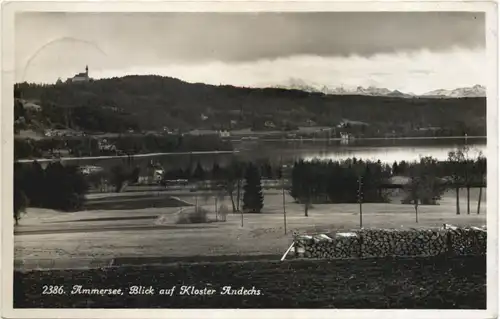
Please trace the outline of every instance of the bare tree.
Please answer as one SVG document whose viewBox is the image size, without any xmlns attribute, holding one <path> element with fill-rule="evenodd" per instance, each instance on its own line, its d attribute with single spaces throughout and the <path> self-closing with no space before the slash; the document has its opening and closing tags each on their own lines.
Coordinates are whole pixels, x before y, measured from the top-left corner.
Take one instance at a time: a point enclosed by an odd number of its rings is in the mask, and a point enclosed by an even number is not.
<svg viewBox="0 0 500 319">
<path fill-rule="evenodd" d="M 409 167 L 408 171 L 410 179 L 409 183 L 405 186 L 404 191 L 406 192 L 407 200 L 414 205 L 416 223 L 418 223 L 418 210 L 420 204 L 426 205 L 427 204 L 435 204 L 438 199 L 440 199 L 444 189 L 436 174 L 437 162 L 435 159 L 428 157 L 423 157 L 419 163 L 415 163 Z"/>
<path fill-rule="evenodd" d="M 203 189 L 205 190 L 202 194 L 202 198 L 205 204 L 209 203 L 212 199 L 214 202 L 214 211 L 217 222 L 219 219 L 219 213 L 218 209 L 219 205 L 219 202 L 224 200 L 226 195 L 227 190 L 225 189 L 220 187 L 221 185 L 214 184 L 215 181 L 206 181 L 205 180 Z"/>
<path fill-rule="evenodd" d="M 242 180 L 240 176 L 237 176 L 236 189 L 236 210 L 239 211 L 240 209 L 241 198 Z"/>
<path fill-rule="evenodd" d="M 450 166 L 451 170 L 451 178 L 453 186 L 456 192 L 456 214 L 459 215 L 460 213 L 460 186 L 464 184 L 465 178 L 465 173 L 464 175 L 465 170 L 466 158 L 465 154 L 468 152 L 468 147 L 466 146 L 457 149 L 448 153 L 448 162 Z"/>
<path fill-rule="evenodd" d="M 309 163 L 300 162 L 294 166 L 292 173 L 292 178 L 293 182 L 291 191 L 294 193 L 299 202 L 304 205 L 304 216 L 307 217 L 309 216 L 309 209 L 311 208 L 313 192 L 313 181 L 314 177 L 312 175 L 313 173 Z"/>
<path fill-rule="evenodd" d="M 231 200 L 233 210 L 233 214 L 239 210 L 239 204 L 240 200 L 242 171 L 243 169 L 242 164 L 234 160 L 228 167 L 223 170 L 223 178 L 221 183 L 222 187 L 229 196 Z M 234 200 L 236 195 L 236 201 Z"/>
<path fill-rule="evenodd" d="M 485 182 L 486 170 L 486 159 L 483 155 L 482 152 L 479 152 L 476 162 L 477 166 L 478 178 L 479 185 L 480 185 L 478 202 L 477 207 L 477 214 L 480 214 L 481 201 L 482 199 L 483 183 Z"/>
<path fill-rule="evenodd" d="M 467 196 L 467 214 L 470 214 L 470 191 L 471 183 L 475 177 L 472 171 L 472 169 L 474 165 L 474 160 L 469 158 L 469 146 L 468 148 L 467 146 L 463 148 L 464 158 L 465 162 L 463 164 L 463 182 L 465 183 Z"/>
<path fill-rule="evenodd" d="M 410 179 L 409 183 L 405 186 L 405 190 L 407 197 L 411 202 L 414 206 L 415 214 L 415 220 L 418 224 L 418 213 L 419 203 L 422 199 L 423 188 L 424 188 L 421 169 L 421 163 L 416 163 L 410 166 L 409 171 L 408 169 Z"/>
<path fill-rule="evenodd" d="M 308 217 L 309 210 L 311 206 L 311 194 L 310 189 L 308 186 L 307 189 L 304 193 L 304 195 L 302 198 L 303 204 L 304 202 L 304 216 L 307 217 Z"/>
</svg>

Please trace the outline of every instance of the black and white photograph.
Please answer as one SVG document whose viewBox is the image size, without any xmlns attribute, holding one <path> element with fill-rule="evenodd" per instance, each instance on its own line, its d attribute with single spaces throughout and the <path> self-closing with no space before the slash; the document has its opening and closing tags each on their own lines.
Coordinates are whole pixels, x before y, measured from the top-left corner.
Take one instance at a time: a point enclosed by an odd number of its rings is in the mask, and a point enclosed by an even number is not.
<svg viewBox="0 0 500 319">
<path fill-rule="evenodd" d="M 3 118 L 2 139 L 3 179 L 4 221 L 8 221 L 11 257 L 9 271 L 12 312 L 25 309 L 183 309 L 214 309 L 301 309 L 468 310 L 497 311 L 491 300 L 496 292 L 496 251 L 490 251 L 497 241 L 497 180 L 498 168 L 497 111 L 496 86 L 496 13 L 494 3 L 475 3 L 449 10 L 435 2 L 434 10 L 392 6 L 387 10 L 371 10 L 352 3 L 353 10 L 339 10 L 334 3 L 306 10 L 294 9 L 246 9 L 243 3 L 225 11 L 192 3 L 183 10 L 143 11 L 100 10 L 98 5 L 83 10 L 39 9 L 14 10 L 9 40 L 4 40 L 3 48 L 11 44 L 12 65 L 1 74 L 9 79 L 2 107 Z M 11 145 L 8 157 L 4 146 Z"/>
</svg>

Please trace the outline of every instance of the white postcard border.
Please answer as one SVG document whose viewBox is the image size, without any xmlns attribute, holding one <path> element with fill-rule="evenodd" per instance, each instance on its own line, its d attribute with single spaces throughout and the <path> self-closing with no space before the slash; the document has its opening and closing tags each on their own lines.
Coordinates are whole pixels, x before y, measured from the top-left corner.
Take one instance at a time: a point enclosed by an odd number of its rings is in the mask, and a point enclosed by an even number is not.
<svg viewBox="0 0 500 319">
<path fill-rule="evenodd" d="M 482 1 L 351 1 L 347 2 L 337 1 L 200 1 L 116 1 L 50 1 L 29 1 L 2 2 L 1 22 L 2 58 L 1 94 L 2 98 L 1 116 L 2 120 L 1 130 L 2 152 L 0 159 L 2 183 L 1 187 L 2 201 L 2 317 L 11 318 L 162 318 L 166 317 L 183 318 L 255 318 L 314 318 L 326 316 L 332 316 L 344 318 L 371 318 L 375 316 L 395 318 L 493 318 L 498 316 L 498 144 L 498 40 L 497 3 Z M 271 11 L 281 12 L 306 11 L 466 11 L 486 12 L 487 61 L 491 71 L 487 85 L 487 156 L 488 160 L 487 215 L 488 233 L 487 252 L 487 310 L 363 310 L 275 309 L 271 310 L 261 309 L 222 309 L 218 310 L 172 309 L 13 309 L 13 219 L 11 213 L 12 209 L 13 151 L 13 110 L 12 106 L 14 77 L 14 14 L 21 11 L 124 12 L 246 12 Z"/>
</svg>

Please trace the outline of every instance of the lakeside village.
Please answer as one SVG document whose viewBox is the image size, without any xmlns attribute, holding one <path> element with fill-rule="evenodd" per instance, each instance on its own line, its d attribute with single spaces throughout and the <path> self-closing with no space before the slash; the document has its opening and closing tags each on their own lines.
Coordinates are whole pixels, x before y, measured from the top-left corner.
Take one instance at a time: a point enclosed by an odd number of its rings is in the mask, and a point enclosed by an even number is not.
<svg viewBox="0 0 500 319">
<path fill-rule="evenodd" d="M 358 129 L 367 123 L 345 121 L 332 128 L 320 128 L 312 126 L 304 127 L 294 133 L 259 132 L 255 134 L 250 130 L 244 134 L 234 134 L 230 131 L 202 130 L 195 130 L 184 133 L 176 132 L 166 129 L 162 132 L 129 132 L 121 134 L 90 134 L 68 130 L 46 130 L 46 137 L 38 140 L 16 139 L 16 155 L 18 162 L 33 162 L 35 157 L 43 166 L 52 161 L 63 160 L 68 157 L 75 158 L 91 158 L 79 164 L 79 170 L 84 176 L 94 175 L 98 176 L 105 175 L 105 170 L 109 169 L 102 166 L 90 164 L 101 157 L 121 157 L 124 163 L 135 155 L 157 153 L 209 152 L 213 151 L 230 154 L 236 150 L 234 146 L 244 148 L 246 144 L 253 146 L 261 141 L 275 141 L 284 140 L 294 142 L 308 141 L 333 142 L 342 145 L 349 145 L 363 139 L 362 135 L 356 133 Z M 161 184 L 167 186 L 187 187 L 190 174 L 169 174 L 159 160 L 148 159 L 146 169 L 142 169 L 135 183 L 141 185 Z M 114 189 L 105 178 L 97 189 L 104 191 Z M 263 181 L 264 185 L 275 185 L 277 181 Z M 175 144 L 180 146 L 183 142 L 187 147 L 171 147 Z M 283 168 L 287 168 L 287 164 L 283 164 Z"/>
<path fill-rule="evenodd" d="M 139 124 L 134 92 L 149 90 L 155 92 L 146 84 L 156 80 L 163 87 L 174 89 L 179 85 L 187 91 L 194 90 L 190 84 L 167 78 L 131 77 L 103 80 L 93 80 L 89 75 L 89 69 L 86 65 L 85 72 L 79 73 L 63 82 L 59 80 L 53 85 L 17 84 L 14 89 L 14 111 L 15 153 L 16 159 L 75 157 L 175 152 L 180 150 L 167 146 L 172 140 L 186 138 L 217 141 L 208 143 L 211 149 L 198 149 L 191 147 L 182 151 L 230 150 L 229 143 L 254 143 L 262 141 L 339 141 L 344 145 L 352 143 L 356 140 L 372 139 L 425 138 L 483 136 L 485 127 L 474 119 L 475 113 L 455 120 L 453 116 L 469 101 L 438 99 L 400 99 L 371 96 L 328 96 L 328 99 L 346 100 L 346 105 L 337 107 L 334 115 L 317 113 L 319 109 L 313 102 L 307 110 L 297 110 L 293 116 L 278 109 L 259 112 L 256 108 L 272 99 L 265 95 L 253 102 L 241 101 L 249 105 L 248 110 L 242 106 L 238 109 L 224 104 L 229 91 L 224 87 L 212 87 L 215 103 L 198 106 L 188 101 L 178 102 L 179 106 L 169 104 L 167 98 L 153 109 L 151 114 L 140 114 L 141 118 L 161 111 L 165 119 L 159 121 L 160 115 L 145 119 Z M 408 111 L 395 117 L 405 116 L 404 120 L 389 121 L 383 110 L 394 113 L 398 104 L 398 109 L 426 107 L 434 103 L 436 111 L 446 115 L 453 107 L 457 111 L 442 119 L 436 118 L 431 121 L 422 115 L 415 119 Z M 294 95 L 305 94 L 301 99 L 309 98 L 305 92 L 278 90 L 275 94 L 285 95 L 283 103 L 295 103 Z M 130 143 L 147 143 L 147 139 L 163 139 L 165 143 L 157 142 L 163 147 L 147 148 Z M 374 104 L 373 111 L 368 110 L 357 112 L 354 108 L 363 108 L 366 102 Z M 473 111 L 478 112 L 482 106 L 473 105 Z M 239 93 L 242 88 L 231 88 Z M 128 95 L 125 99 L 119 91 Z M 474 99 L 471 103 L 480 103 Z M 121 88 L 127 82 L 127 87 Z"/>
</svg>

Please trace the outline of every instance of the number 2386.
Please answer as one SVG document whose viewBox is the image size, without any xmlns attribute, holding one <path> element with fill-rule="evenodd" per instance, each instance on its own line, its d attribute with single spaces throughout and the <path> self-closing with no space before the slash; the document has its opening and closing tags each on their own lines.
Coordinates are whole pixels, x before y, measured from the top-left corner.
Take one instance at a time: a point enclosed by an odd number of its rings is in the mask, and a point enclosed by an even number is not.
<svg viewBox="0 0 500 319">
<path fill-rule="evenodd" d="M 56 294 L 60 295 L 65 293 L 64 288 L 65 287 L 61 286 L 44 285 L 42 288 L 42 294 Z"/>
</svg>

